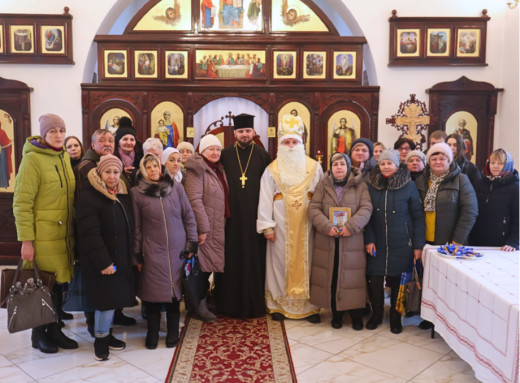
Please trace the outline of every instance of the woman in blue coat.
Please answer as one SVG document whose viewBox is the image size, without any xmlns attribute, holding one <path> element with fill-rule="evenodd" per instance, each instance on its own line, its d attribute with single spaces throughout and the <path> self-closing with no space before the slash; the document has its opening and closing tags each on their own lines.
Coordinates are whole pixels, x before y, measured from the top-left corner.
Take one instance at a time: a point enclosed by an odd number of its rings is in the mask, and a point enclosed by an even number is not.
<svg viewBox="0 0 520 383">
<path fill-rule="evenodd" d="M 390 279 L 391 291 L 390 325 L 392 333 L 398 334 L 402 331 L 401 314 L 395 309 L 400 282 L 401 273 L 406 271 L 413 259 L 420 258 L 422 249 L 425 243 L 425 225 L 424 214 L 417 189 L 405 164 L 400 165 L 399 151 L 389 149 L 381 153 L 378 164 L 371 173 L 368 181 L 369 191 L 373 206 L 372 218 L 366 228 L 365 238 L 366 250 L 368 252 L 367 267 L 369 294 L 373 310 L 372 316 L 366 324 L 366 329 L 373 330 L 382 322 L 384 309 L 384 278 Z"/>
</svg>

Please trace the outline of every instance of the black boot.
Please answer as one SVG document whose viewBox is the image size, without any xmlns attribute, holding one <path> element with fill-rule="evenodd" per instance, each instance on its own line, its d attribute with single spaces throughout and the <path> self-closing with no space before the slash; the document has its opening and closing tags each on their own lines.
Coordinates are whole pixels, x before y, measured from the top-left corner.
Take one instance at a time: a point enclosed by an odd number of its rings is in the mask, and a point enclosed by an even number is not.
<svg viewBox="0 0 520 383">
<path fill-rule="evenodd" d="M 180 319 L 179 302 L 176 300 L 174 298 L 172 303 L 166 305 L 167 336 L 166 337 L 166 347 L 171 348 L 175 347 L 178 343 L 179 339 L 179 321 Z"/>
<path fill-rule="evenodd" d="M 147 349 L 156 349 L 158 344 L 160 324 L 161 317 L 160 308 L 160 304 L 154 303 L 151 304 L 147 303 L 147 333 L 146 338 L 145 345 Z"/>
<path fill-rule="evenodd" d="M 123 314 L 122 309 L 116 309 L 114 315 L 113 324 L 118 325 L 127 326 L 134 325 L 136 324 L 136 320 L 134 318 L 126 316 Z"/>
<path fill-rule="evenodd" d="M 365 326 L 369 330 L 373 330 L 377 328 L 382 322 L 384 311 L 384 290 L 383 285 L 384 281 L 384 277 L 380 276 L 369 276 L 369 294 L 372 307 L 372 315 Z"/>
<path fill-rule="evenodd" d="M 119 351 L 125 349 L 126 347 L 126 343 L 114 337 L 112 333 L 112 327 L 108 336 L 108 345 L 110 350 L 115 350 Z"/>
<path fill-rule="evenodd" d="M 109 336 L 104 336 L 106 337 L 96 337 L 95 340 L 94 344 L 95 356 L 96 360 L 101 361 L 105 361 L 109 359 Z"/>
<path fill-rule="evenodd" d="M 207 304 L 207 299 L 205 298 L 201 300 L 197 309 L 193 314 L 194 318 L 198 319 L 205 322 L 213 322 L 217 320 L 217 317 L 210 311 L 209 310 Z"/>
<path fill-rule="evenodd" d="M 390 312 L 390 328 L 392 333 L 397 334 L 401 333 L 403 328 L 402 329 L 401 314 L 395 309 L 399 292 L 400 277 L 387 277 L 387 280 L 389 280 L 391 285 L 391 294 L 390 305 L 391 303 Z"/>
<path fill-rule="evenodd" d="M 54 342 L 58 347 L 65 349 L 78 349 L 78 343 L 72 339 L 68 338 L 61 330 L 59 323 L 52 323 L 47 326 L 47 334 L 48 338 Z"/>
<path fill-rule="evenodd" d="M 363 314 L 364 308 L 359 308 L 361 309 L 352 309 L 348 310 L 352 320 L 352 328 L 356 331 L 361 331 L 363 328 Z"/>
<path fill-rule="evenodd" d="M 58 346 L 51 340 L 47 336 L 45 330 L 47 326 L 43 325 L 32 329 L 31 339 L 32 347 L 38 349 L 43 353 L 58 353 Z"/>
<path fill-rule="evenodd" d="M 74 316 L 72 314 L 65 312 L 62 308 L 61 315 L 62 320 L 70 320 L 74 319 Z"/>
<path fill-rule="evenodd" d="M 334 329 L 338 329 L 342 328 L 343 322 L 343 317 L 344 313 L 343 311 L 339 311 L 333 310 L 332 313 L 332 319 L 331 324 Z"/>
<path fill-rule="evenodd" d="M 95 316 L 95 312 L 93 311 L 88 311 L 90 312 L 85 311 L 84 314 L 86 319 L 87 327 L 89 333 L 94 339 L 95 335 L 94 332 Z"/>
</svg>

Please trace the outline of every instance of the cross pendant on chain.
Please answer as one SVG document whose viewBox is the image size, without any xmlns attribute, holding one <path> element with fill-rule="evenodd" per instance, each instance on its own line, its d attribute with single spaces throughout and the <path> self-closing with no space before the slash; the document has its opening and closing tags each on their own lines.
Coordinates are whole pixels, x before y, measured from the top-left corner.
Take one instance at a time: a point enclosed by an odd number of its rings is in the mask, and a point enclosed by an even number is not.
<svg viewBox="0 0 520 383">
<path fill-rule="evenodd" d="M 245 183 L 248 178 L 244 175 L 246 174 L 242 174 L 242 175 L 239 179 L 241 180 L 242 184 L 242 188 L 245 188 Z"/>
</svg>

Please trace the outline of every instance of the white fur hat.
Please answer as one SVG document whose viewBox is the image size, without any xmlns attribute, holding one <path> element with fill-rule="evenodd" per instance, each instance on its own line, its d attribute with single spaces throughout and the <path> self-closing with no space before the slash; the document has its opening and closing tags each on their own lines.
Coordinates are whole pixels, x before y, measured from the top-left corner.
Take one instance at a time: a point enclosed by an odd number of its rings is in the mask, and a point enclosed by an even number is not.
<svg viewBox="0 0 520 383">
<path fill-rule="evenodd" d="M 217 146 L 221 148 L 222 148 L 222 145 L 220 141 L 217 137 L 217 136 L 212 134 L 208 134 L 202 138 L 199 144 L 199 153 L 202 154 L 206 148 L 210 147 L 211 146 Z"/>
<path fill-rule="evenodd" d="M 433 154 L 440 153 L 441 153 L 447 156 L 449 160 L 450 165 L 451 164 L 453 160 L 453 153 L 449 145 L 445 143 L 437 143 L 430 147 L 428 151 L 426 157 L 428 165 L 429 163 L 430 158 Z"/>
</svg>

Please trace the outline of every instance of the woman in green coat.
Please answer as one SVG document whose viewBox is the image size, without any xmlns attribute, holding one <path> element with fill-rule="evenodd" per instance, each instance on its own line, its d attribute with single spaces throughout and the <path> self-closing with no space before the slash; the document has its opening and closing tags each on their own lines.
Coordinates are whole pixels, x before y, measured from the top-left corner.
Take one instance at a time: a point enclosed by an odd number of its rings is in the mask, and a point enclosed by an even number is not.
<svg viewBox="0 0 520 383">
<path fill-rule="evenodd" d="M 35 260 L 41 270 L 56 273 L 56 281 L 53 291 L 53 299 L 59 321 L 62 311 L 62 286 L 71 280 L 73 272 L 73 204 L 75 181 L 69 157 L 63 146 L 66 132 L 65 123 L 58 115 L 47 114 L 40 117 L 40 136 L 32 136 L 27 139 L 23 149 L 23 157 L 16 177 L 13 204 L 13 211 L 16 224 L 18 240 L 22 242 L 21 257 L 24 261 L 24 267 L 32 268 L 31 262 Z M 78 343 L 62 334 L 59 322 L 34 328 L 32 332 L 32 346 L 45 353 L 56 353 L 59 347 L 66 349 L 78 348 Z"/>
</svg>

